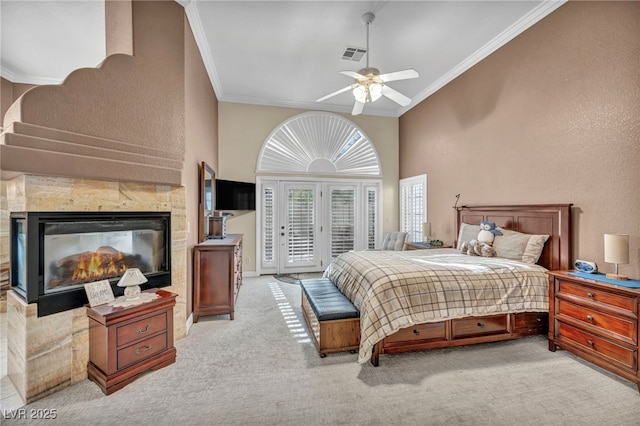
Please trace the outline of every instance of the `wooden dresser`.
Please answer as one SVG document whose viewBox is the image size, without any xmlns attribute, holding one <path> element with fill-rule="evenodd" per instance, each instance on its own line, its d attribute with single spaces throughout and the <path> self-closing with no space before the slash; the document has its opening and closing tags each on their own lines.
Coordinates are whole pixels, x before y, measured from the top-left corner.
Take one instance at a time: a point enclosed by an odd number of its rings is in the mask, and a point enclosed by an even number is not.
<svg viewBox="0 0 640 426">
<path fill-rule="evenodd" d="M 175 304 L 176 294 L 163 290 L 154 290 L 160 296 L 153 300 L 132 307 L 116 307 L 102 305 L 86 309 L 89 320 L 89 351 L 88 378 L 96 383 L 107 395 L 120 389 L 144 373 L 174 363 L 176 358 L 176 351 L 174 347 L 173 324 L 173 308 Z"/>
<path fill-rule="evenodd" d="M 577 277 L 563 271 L 551 271 L 549 275 L 550 300 L 549 315 L 549 350 L 554 351 L 559 347 L 635 383 L 640 391 L 640 375 L 638 369 L 638 315 L 640 299 L 640 290 Z"/>
<path fill-rule="evenodd" d="M 234 317 L 234 307 L 238 292 L 242 282 L 242 234 L 227 234 L 224 239 L 211 239 L 196 245 L 194 251 L 194 286 L 193 295 L 194 323 L 198 322 L 199 316 L 229 314 L 232 321 Z"/>
</svg>

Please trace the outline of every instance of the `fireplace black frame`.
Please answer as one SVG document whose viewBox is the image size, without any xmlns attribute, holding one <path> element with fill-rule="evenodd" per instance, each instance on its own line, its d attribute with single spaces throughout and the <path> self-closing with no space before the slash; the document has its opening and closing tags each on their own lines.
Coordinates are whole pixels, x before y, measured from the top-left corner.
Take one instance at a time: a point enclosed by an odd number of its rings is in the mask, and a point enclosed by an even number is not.
<svg viewBox="0 0 640 426">
<path fill-rule="evenodd" d="M 140 286 L 142 290 L 171 286 L 171 212 L 11 212 L 10 217 L 11 267 L 10 276 L 11 288 L 28 303 L 38 303 L 38 317 L 44 316 L 84 306 L 88 301 L 84 287 L 74 288 L 49 294 L 45 293 L 44 274 L 44 236 L 43 227 L 48 222 L 101 221 L 118 221 L 151 219 L 163 221 L 164 245 L 166 264 L 166 271 L 145 274 L 148 282 Z M 26 264 L 25 289 L 17 286 L 19 269 L 15 267 L 18 254 L 16 239 L 18 223 L 23 223 L 23 232 L 26 236 Z M 116 297 L 124 294 L 124 288 L 117 287 L 118 277 L 109 279 L 112 289 Z"/>
</svg>

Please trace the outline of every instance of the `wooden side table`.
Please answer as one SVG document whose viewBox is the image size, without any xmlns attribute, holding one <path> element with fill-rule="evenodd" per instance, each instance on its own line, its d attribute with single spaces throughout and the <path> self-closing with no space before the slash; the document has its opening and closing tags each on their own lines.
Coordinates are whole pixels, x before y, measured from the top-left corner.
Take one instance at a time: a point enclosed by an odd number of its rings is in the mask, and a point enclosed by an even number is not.
<svg viewBox="0 0 640 426">
<path fill-rule="evenodd" d="M 175 363 L 176 351 L 174 347 L 173 322 L 173 309 L 177 295 L 168 291 L 157 289 L 148 291 L 157 293 L 159 298 L 132 307 L 115 307 L 107 305 L 96 306 L 87 310 L 89 318 L 89 351 L 88 378 L 96 383 L 101 389 L 107 395 L 120 389 L 142 374 Z"/>
<path fill-rule="evenodd" d="M 549 276 L 549 350 L 554 351 L 558 348 L 564 349 L 586 360 L 635 383 L 640 391 L 640 375 L 638 365 L 638 311 L 640 304 L 640 289 L 611 284 L 594 279 L 582 278 L 565 271 L 550 271 Z"/>
<path fill-rule="evenodd" d="M 427 243 L 419 242 L 410 242 L 405 245 L 406 250 L 415 250 L 430 249 L 447 248 L 451 248 L 454 246 L 450 245 L 442 245 L 438 246 L 434 245 L 431 245 Z"/>
</svg>

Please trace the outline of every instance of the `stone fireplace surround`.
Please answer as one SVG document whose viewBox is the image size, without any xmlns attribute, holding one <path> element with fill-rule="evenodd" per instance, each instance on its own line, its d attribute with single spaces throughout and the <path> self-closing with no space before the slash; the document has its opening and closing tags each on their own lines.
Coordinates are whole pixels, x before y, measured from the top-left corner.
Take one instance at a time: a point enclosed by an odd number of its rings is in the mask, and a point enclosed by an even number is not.
<svg viewBox="0 0 640 426">
<path fill-rule="evenodd" d="M 186 336 L 187 253 L 186 230 L 186 206 L 185 187 L 179 186 L 124 182 L 110 182 L 84 179 L 22 175 L 6 182 L 6 210 L 2 212 L 2 220 L 6 221 L 11 211 L 171 211 L 171 286 L 164 288 L 178 294 L 177 301 L 174 311 L 174 334 L 177 339 Z M 7 294 L 7 373 L 24 401 L 29 403 L 87 378 L 87 364 L 89 355 L 88 334 L 88 321 L 85 307 L 38 318 L 36 304 L 26 304 L 21 297 L 10 290 Z M 9 253 L 8 239 L 0 239 L 1 253 Z"/>
<path fill-rule="evenodd" d="M 79 211 L 171 211 L 171 286 L 165 288 L 178 294 L 174 315 L 174 337 L 178 339 L 186 335 L 187 257 L 187 191 L 183 185 L 186 145 L 186 82 L 194 83 L 193 76 L 185 72 L 186 60 L 192 42 L 185 36 L 189 31 L 183 6 L 173 0 L 105 0 L 106 59 L 95 68 L 81 68 L 70 73 L 62 84 L 35 87 L 22 94 L 6 111 L 0 136 L 0 284 L 5 282 L 8 248 L 9 212 Z M 85 307 L 38 318 L 35 304 L 26 304 L 11 291 L 7 291 L 7 373 L 23 400 L 28 403 L 85 379 L 88 356 L 88 321 Z"/>
</svg>

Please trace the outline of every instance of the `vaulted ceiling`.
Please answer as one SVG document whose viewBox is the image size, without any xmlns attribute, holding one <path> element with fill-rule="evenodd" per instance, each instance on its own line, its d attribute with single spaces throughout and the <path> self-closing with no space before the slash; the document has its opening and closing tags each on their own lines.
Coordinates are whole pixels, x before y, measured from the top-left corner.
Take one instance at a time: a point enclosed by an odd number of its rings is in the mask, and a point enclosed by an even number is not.
<svg viewBox="0 0 640 426">
<path fill-rule="evenodd" d="M 369 64 L 384 73 L 413 68 L 420 74 L 419 78 L 393 82 L 388 85 L 411 98 L 412 103 L 404 108 L 384 97 L 365 106 L 363 114 L 397 117 L 436 91 L 563 4 L 565 0 L 555 1 L 239 1 L 179 0 L 185 9 L 213 86 L 220 101 L 224 101 L 342 112 L 351 112 L 354 97 L 349 90 L 318 104 L 316 99 L 354 83 L 352 79 L 338 72 L 342 70 L 356 71 L 366 66 L 366 55 L 358 61 L 342 59 L 346 47 L 366 48 L 366 27 L 360 18 L 365 12 L 372 12 L 377 16 L 370 26 Z M 2 76 L 13 82 L 36 84 L 60 83 L 73 69 L 98 65 L 105 57 L 104 4 L 101 0 L 71 1 L 42 1 L 0 0 L 1 33 L 0 68 Z"/>
</svg>

